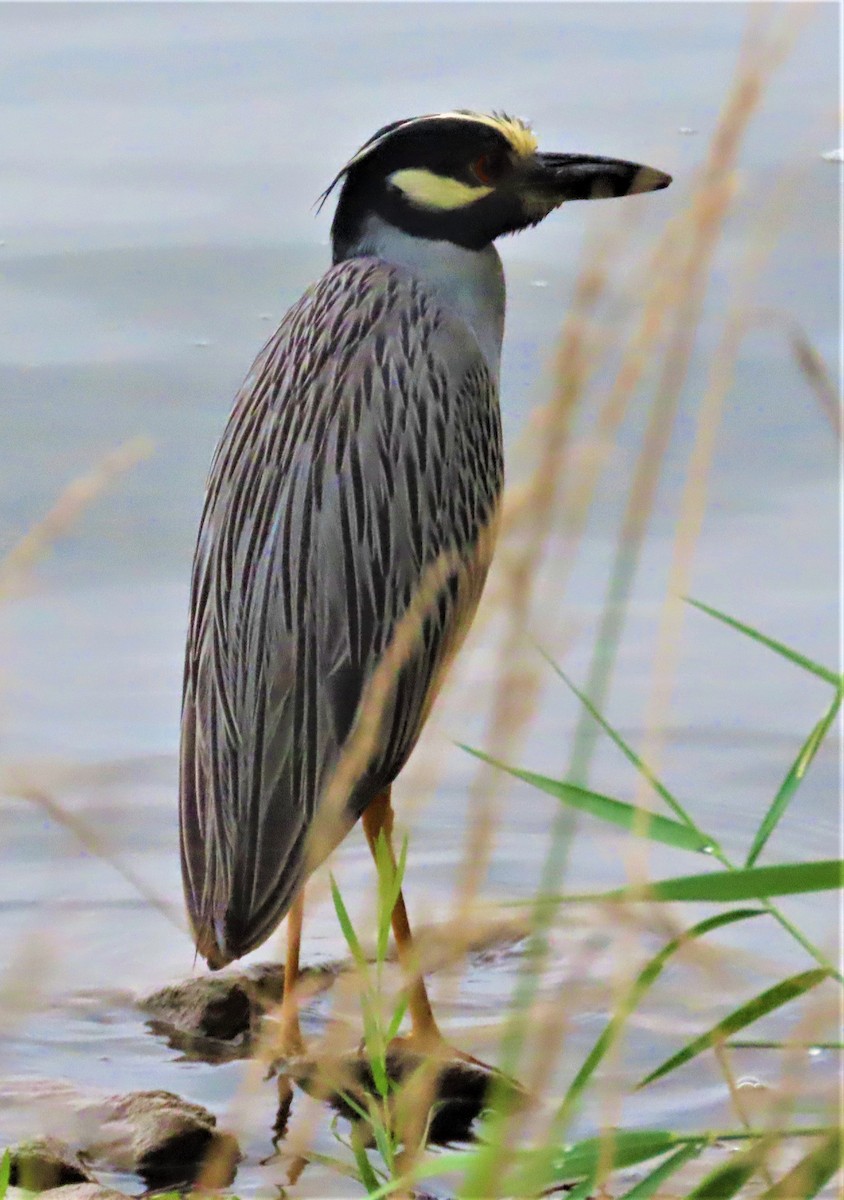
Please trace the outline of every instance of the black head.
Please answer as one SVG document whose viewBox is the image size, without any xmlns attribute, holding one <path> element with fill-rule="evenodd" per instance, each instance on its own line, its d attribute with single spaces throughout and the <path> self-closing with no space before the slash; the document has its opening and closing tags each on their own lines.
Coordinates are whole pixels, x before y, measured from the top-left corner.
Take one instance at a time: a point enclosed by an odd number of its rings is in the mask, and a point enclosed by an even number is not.
<svg viewBox="0 0 844 1200">
<path fill-rule="evenodd" d="M 343 181 L 332 230 L 335 260 L 348 256 L 362 239 L 368 218 L 373 215 L 415 237 L 449 241 L 469 249 L 481 249 L 500 236 L 536 224 L 566 200 L 619 196 L 665 188 L 671 181 L 670 175 L 636 163 L 584 155 L 539 153 L 534 135 L 523 121 L 500 114 L 487 115 L 456 111 L 397 121 L 379 130 L 344 167 L 321 198 L 323 202 L 339 181 Z"/>
</svg>

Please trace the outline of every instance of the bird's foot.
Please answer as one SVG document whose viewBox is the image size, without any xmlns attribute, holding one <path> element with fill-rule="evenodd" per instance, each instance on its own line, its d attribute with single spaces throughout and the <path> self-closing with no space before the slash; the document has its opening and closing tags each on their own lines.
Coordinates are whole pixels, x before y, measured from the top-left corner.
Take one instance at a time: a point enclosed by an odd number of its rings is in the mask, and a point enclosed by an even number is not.
<svg viewBox="0 0 844 1200">
<path fill-rule="evenodd" d="M 276 1060 L 294 1060 L 302 1057 L 306 1049 L 298 1018 L 298 1010 L 292 1007 L 288 1009 L 283 1002 L 278 1017 L 278 1025 L 274 1040 L 274 1048 Z"/>
<path fill-rule="evenodd" d="M 450 1044 L 437 1029 L 420 1034 L 415 1032 L 394 1037 L 387 1046 L 387 1057 L 399 1060 L 433 1060 L 443 1063 L 459 1061 L 473 1065 L 492 1073 L 493 1068 L 489 1065 Z M 362 1043 L 360 1050 L 364 1052 L 366 1048 Z"/>
</svg>

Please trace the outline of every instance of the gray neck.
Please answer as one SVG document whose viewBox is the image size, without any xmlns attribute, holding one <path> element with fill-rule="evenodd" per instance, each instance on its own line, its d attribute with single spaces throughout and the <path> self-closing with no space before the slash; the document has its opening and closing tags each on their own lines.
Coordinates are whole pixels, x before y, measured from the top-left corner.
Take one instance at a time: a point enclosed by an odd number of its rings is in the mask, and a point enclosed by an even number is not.
<svg viewBox="0 0 844 1200">
<path fill-rule="evenodd" d="M 409 235 L 372 214 L 367 220 L 358 243 L 344 251 L 343 258 L 370 255 L 406 268 L 429 287 L 443 307 L 459 315 L 474 333 L 493 379 L 498 380 L 505 311 L 505 281 L 500 257 L 492 244 L 479 251 L 468 250 L 448 241 L 435 241 Z"/>
</svg>

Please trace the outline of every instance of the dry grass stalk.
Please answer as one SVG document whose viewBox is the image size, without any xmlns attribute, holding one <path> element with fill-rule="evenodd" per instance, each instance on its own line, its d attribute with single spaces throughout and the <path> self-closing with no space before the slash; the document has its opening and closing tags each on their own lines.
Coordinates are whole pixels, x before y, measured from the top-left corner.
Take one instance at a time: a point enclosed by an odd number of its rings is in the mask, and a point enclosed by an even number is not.
<svg viewBox="0 0 844 1200">
<path fill-rule="evenodd" d="M 537 695 L 537 675 L 523 666 L 521 651 L 525 634 L 531 625 L 535 584 L 555 514 L 573 416 L 595 364 L 589 353 L 588 320 L 605 287 L 608 251 L 605 247 L 582 271 L 562 336 L 555 369 L 558 385 L 552 400 L 538 415 L 537 426 L 542 438 L 542 453 L 519 499 L 519 521 L 511 520 L 510 531 L 517 529 L 522 536 L 516 546 L 504 545 L 499 549 L 503 607 L 506 613 L 506 624 L 499 650 L 500 667 L 494 693 L 485 744 L 495 746 L 497 755 L 508 758 L 534 711 Z M 459 880 L 455 906 L 455 922 L 466 921 L 489 865 L 499 808 L 494 801 L 502 782 L 500 773 L 487 767 L 479 769 L 470 792 L 470 830 Z"/>
<path fill-rule="evenodd" d="M 658 251 L 665 274 L 661 288 L 652 293 L 636 337 L 624 360 L 608 403 L 603 409 L 602 432 L 616 429 L 626 408 L 626 401 L 645 369 L 645 348 L 659 343 L 668 310 L 674 318 L 619 540 L 620 588 L 612 599 L 618 601 L 626 596 L 655 499 L 659 467 L 666 453 L 683 384 L 687 375 L 714 252 L 734 196 L 734 172 L 742 138 L 764 92 L 765 85 L 784 54 L 792 33 L 771 27 L 747 47 L 739 65 L 736 82 L 722 114 L 702 177 L 685 215 L 667 232 Z M 515 661 L 519 634 L 524 630 L 532 585 L 539 563 L 545 528 L 540 515 L 540 534 L 509 571 L 513 589 L 512 622 L 505 642 L 507 661 Z M 489 743 L 498 749 L 519 722 L 510 702 L 516 680 L 505 668 L 492 726 L 495 732 Z M 583 389 L 585 374 L 569 344 L 569 354 L 561 357 L 574 367 L 555 446 L 557 472 L 570 423 L 570 415 Z M 600 636 L 612 647 L 617 643 L 621 605 L 609 604 Z M 599 707 L 609 674 L 607 661 L 592 679 L 600 686 L 587 689 Z M 542 1072 L 560 1047 L 543 1038 Z M 531 513 L 532 503 L 522 495 L 516 514 L 520 524 Z M 704 465 L 711 456 L 711 446 L 701 438 L 697 450 Z M 733 358 L 736 346 L 732 331 L 728 334 L 726 360 Z M 486 829 L 472 839 L 474 851 L 483 842 Z M 694 498 L 699 504 L 701 491 L 697 471 Z M 724 371 L 717 377 L 718 391 L 724 393 Z M 474 865 L 467 878 L 473 884 L 479 873 Z M 583 505 L 575 529 L 584 526 Z M 559 1043 L 564 1025 L 561 1021 Z"/>
<path fill-rule="evenodd" d="M 800 371 L 814 395 L 821 411 L 829 423 L 837 440 L 841 440 L 844 435 L 840 390 L 836 385 L 825 362 L 799 322 L 791 314 L 760 306 L 746 314 L 747 325 L 771 326 L 781 328 L 788 338 L 793 357 Z"/>
<path fill-rule="evenodd" d="M 344 746 L 338 763 L 326 787 L 309 838 L 307 875 L 311 873 L 336 846 L 349 830 L 348 801 L 358 781 L 363 777 L 377 746 L 384 716 L 391 701 L 395 684 L 403 668 L 417 648 L 424 622 L 432 612 L 450 576 L 463 573 L 465 569 L 455 552 L 444 551 L 426 568 L 416 592 L 396 627 L 391 640 L 364 690 L 352 732 Z M 440 671 L 440 683 L 461 640 L 457 639 Z M 436 680 L 431 687 L 429 703 L 433 703 L 438 687 Z M 486 534 L 494 540 L 494 528 Z"/>
<path fill-rule="evenodd" d="M 75 479 L 62 491 L 52 507 L 0 561 L 0 600 L 12 598 L 22 587 L 24 580 L 39 559 L 45 555 L 58 538 L 67 534 L 88 507 L 121 475 L 149 455 L 152 445 L 147 439 L 137 438 L 127 442 L 106 455 L 86 474 Z M 110 864 L 133 889 L 180 930 L 186 927 L 181 911 L 159 896 L 109 849 L 104 840 L 77 815 L 69 812 L 48 792 L 31 784 L 17 772 L 6 771 L 1 780 L 3 792 L 26 800 L 41 808 L 55 823 L 68 830 L 89 852 Z"/>
<path fill-rule="evenodd" d="M 444 552 L 426 569 L 417 592 L 396 627 L 394 634 L 364 692 L 353 730 L 327 786 L 309 838 L 307 876 L 319 866 L 349 831 L 348 799 L 372 758 L 396 682 L 405 664 L 416 650 L 425 620 L 433 611 L 445 585 L 453 574 L 466 570 L 454 552 Z M 355 1091 L 354 1082 L 337 1051 L 337 1036 L 342 1027 L 336 1022 L 328 1026 L 325 1036 L 313 1050 L 319 1076 L 316 1088 L 326 1096 L 344 1089 Z M 414 1080 L 418 1100 L 413 1109 L 414 1120 L 424 1120 L 435 1094 L 437 1064 L 434 1060 L 424 1078 Z M 272 1064 L 279 1055 L 272 1024 L 268 1022 L 255 1057 L 255 1063 Z M 236 1111 L 256 1089 L 260 1076 L 256 1070 L 249 1075 L 229 1115 L 230 1121 L 237 1121 Z M 315 1129 L 298 1130 L 293 1151 L 296 1163 L 306 1157 Z M 354 988 L 357 972 L 351 971 L 341 983 L 339 990 Z M 421 1145 L 421 1129 L 406 1132 L 409 1145 Z M 442 680 L 461 640 L 459 635 L 439 675 Z M 495 529 L 491 527 L 484 536 L 494 539 Z M 432 701 L 438 689 L 436 682 L 432 688 Z M 483 559 L 485 548 L 479 547 L 479 557 Z M 418 964 L 411 964 L 411 970 L 419 970 Z"/>
<path fill-rule="evenodd" d="M 52 507 L 0 561 L 0 600 L 15 594 L 25 576 L 60 536 L 65 536 L 80 518 L 88 506 L 95 500 L 119 477 L 151 453 L 152 445 L 147 438 L 137 438 L 129 441 L 107 454 L 87 473 L 73 480 L 61 493 Z"/>
<path fill-rule="evenodd" d="M 626 608 L 650 520 L 683 389 L 688 374 L 714 254 L 735 194 L 735 173 L 742 141 L 749 123 L 762 100 L 766 84 L 784 56 L 794 33 L 771 23 L 762 29 L 757 24 L 745 46 L 734 82 L 721 113 L 702 174 L 681 224 L 681 262 L 674 293 L 669 299 L 674 317 L 623 518 L 607 601 L 597 637 L 596 650 L 586 691 L 598 709 L 605 709 L 616 650 L 620 640 Z M 578 748 L 571 771 L 576 779 L 585 775 L 598 732 L 587 714 L 583 714 L 578 731 Z"/>
<path fill-rule="evenodd" d="M 26 800 L 40 809 L 57 825 L 67 830 L 89 853 L 110 865 L 138 895 L 181 932 L 186 932 L 187 925 L 181 905 L 177 906 L 162 897 L 136 872 L 116 855 L 102 836 L 77 814 L 70 811 L 44 790 L 33 787 L 10 771 L 2 778 L 3 789 L 7 794 Z"/>
<path fill-rule="evenodd" d="M 644 718 L 645 736 L 641 755 L 655 774 L 660 774 L 666 724 L 679 661 L 682 629 L 686 610 L 684 598 L 690 590 L 693 561 L 705 517 L 709 482 L 723 413 L 733 380 L 742 342 L 748 326 L 747 316 L 752 290 L 776 241 L 792 190 L 782 182 L 758 221 L 743 263 L 737 268 L 734 298 L 724 322 L 721 338 L 712 358 L 707 383 L 697 410 L 695 435 L 687 465 L 663 606 L 658 630 L 650 692 Z M 734 118 L 746 125 L 762 97 L 764 83 L 785 50 L 781 35 L 759 50 L 760 60 L 750 68 L 762 73 L 762 81 L 752 88 L 736 89 Z M 643 838 L 632 841 L 627 859 L 628 877 L 633 881 L 646 879 L 648 846 Z M 648 782 L 640 776 L 634 801 L 642 805 L 648 793 Z M 727 214 L 727 210 L 713 214 L 719 233 Z M 736 164 L 730 159 L 720 166 L 731 172 Z"/>
</svg>

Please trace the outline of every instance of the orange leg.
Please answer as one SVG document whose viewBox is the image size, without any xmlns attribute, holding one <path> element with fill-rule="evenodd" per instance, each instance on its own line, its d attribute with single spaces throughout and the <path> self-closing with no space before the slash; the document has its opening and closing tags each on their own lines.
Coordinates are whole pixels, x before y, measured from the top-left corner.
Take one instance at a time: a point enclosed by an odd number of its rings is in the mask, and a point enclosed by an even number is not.
<svg viewBox="0 0 844 1200">
<path fill-rule="evenodd" d="M 414 960 L 412 936 L 404 900 L 400 890 L 391 918 L 391 922 L 400 961 L 408 978 L 408 1007 L 411 1019 L 412 1039 L 420 1048 L 429 1049 L 443 1045 L 443 1038 L 436 1022 L 422 977 Z M 362 824 L 374 859 L 379 836 L 383 832 L 394 869 L 396 861 L 392 843 L 393 813 L 390 800 L 390 790 L 388 787 L 376 797 L 363 813 Z"/>
<path fill-rule="evenodd" d="M 299 960 L 304 907 L 304 885 L 299 891 L 289 911 L 287 922 L 287 946 L 280 1017 L 281 1021 L 280 1046 L 282 1054 L 290 1057 L 299 1054 L 305 1049 L 299 1025 L 297 986 L 299 975 Z"/>
</svg>

